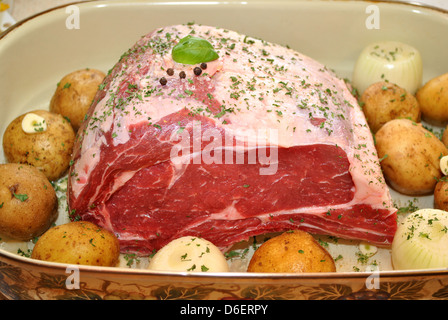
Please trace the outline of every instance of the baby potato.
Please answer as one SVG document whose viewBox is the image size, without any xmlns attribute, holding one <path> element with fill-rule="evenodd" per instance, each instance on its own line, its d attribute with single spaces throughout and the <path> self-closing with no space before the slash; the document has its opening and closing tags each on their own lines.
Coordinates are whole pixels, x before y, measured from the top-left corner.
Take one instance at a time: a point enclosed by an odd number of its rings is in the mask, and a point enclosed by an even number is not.
<svg viewBox="0 0 448 320">
<path fill-rule="evenodd" d="M 119 260 L 120 249 L 117 237 L 112 233 L 100 227 L 93 223 L 85 221 L 76 221 L 56 226 L 48 230 L 39 238 L 34 247 L 32 253 L 31 258 L 40 260 L 63 263 L 84 265 L 103 266 L 116 266 Z"/>
<path fill-rule="evenodd" d="M 75 132 L 69 123 L 60 115 L 44 110 L 37 110 L 21 115 L 11 122 L 4 133 L 3 142 L 3 149 L 7 161 L 11 163 L 31 164 L 43 172 L 50 181 L 56 180 L 63 176 L 69 167 L 75 139 Z M 36 119 L 42 119 L 37 122 Z"/>
<path fill-rule="evenodd" d="M 442 179 L 437 182 L 437 183 L 435 187 L 434 194 L 434 208 L 446 211 L 448 211 L 448 182 L 446 179 Z"/>
<path fill-rule="evenodd" d="M 70 120 L 75 132 L 78 131 L 95 96 L 99 86 L 105 78 L 105 74 L 100 70 L 85 68 L 87 69 L 78 70 L 65 75 L 59 82 L 50 102 L 50 111 L 56 113 L 60 114 Z"/>
<path fill-rule="evenodd" d="M 448 149 L 436 136 L 419 124 L 407 119 L 395 119 L 386 123 L 376 134 L 376 146 L 379 158 L 382 159 L 381 166 L 386 179 L 392 188 L 401 193 L 408 195 L 425 195 L 433 192 L 437 181 L 442 175 L 440 168 L 440 159 L 444 156 L 448 154 Z"/>
<path fill-rule="evenodd" d="M 33 166 L 11 163 L 11 164 L 0 164 L 0 234 L 15 239 L 23 241 L 27 241 L 39 236 L 47 230 L 57 218 L 58 210 L 58 203 L 55 191 L 53 187 L 44 174 Z"/>
<path fill-rule="evenodd" d="M 311 234 L 300 230 L 290 232 L 285 232 L 280 235 L 270 239 L 263 243 L 254 253 L 249 263 L 247 271 L 252 272 L 287 273 L 304 273 L 327 272 L 335 272 L 336 269 L 334 261 L 330 254 L 317 242 Z"/>
<path fill-rule="evenodd" d="M 376 132 L 387 122 L 393 119 L 402 118 L 406 118 L 416 122 L 420 122 L 421 113 L 417 99 L 403 88 L 395 84 L 387 82 L 378 82 L 369 86 L 363 93 L 360 99 L 365 116 L 372 132 Z"/>
<path fill-rule="evenodd" d="M 429 81 L 417 91 L 416 96 L 419 103 L 422 114 L 422 119 L 431 124 L 436 125 L 445 125 L 448 121 L 448 73 L 446 73 L 434 78 Z"/>
<path fill-rule="evenodd" d="M 441 140 L 444 144 L 444 145 L 448 147 L 448 126 L 446 126 L 443 131 L 442 137 Z"/>
<path fill-rule="evenodd" d="M 184 236 L 170 242 L 159 250 L 151 259 L 148 266 L 149 270 L 170 271 L 210 272 L 228 272 L 229 268 L 225 257 L 221 251 L 211 242 L 202 238 L 191 236 Z"/>
</svg>

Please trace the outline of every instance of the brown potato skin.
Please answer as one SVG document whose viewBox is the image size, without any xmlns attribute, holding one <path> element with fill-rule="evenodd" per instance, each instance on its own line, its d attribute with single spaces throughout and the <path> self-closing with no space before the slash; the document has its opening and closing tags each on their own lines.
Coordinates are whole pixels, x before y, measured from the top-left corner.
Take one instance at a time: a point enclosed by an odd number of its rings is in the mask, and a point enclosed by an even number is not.
<svg viewBox="0 0 448 320">
<path fill-rule="evenodd" d="M 34 246 L 32 253 L 31 258 L 40 260 L 63 263 L 83 265 L 104 266 L 114 266 L 118 263 L 120 251 L 119 243 L 117 237 L 112 233 L 90 222 L 84 221 L 76 221 L 56 226 L 50 229 L 41 236 Z"/>
<path fill-rule="evenodd" d="M 444 145 L 448 147 L 448 126 L 446 126 L 443 132 L 441 140 L 444 144 Z"/>
<path fill-rule="evenodd" d="M 98 90 L 99 85 L 103 82 L 105 75 L 102 71 L 94 69 L 82 69 L 70 73 L 64 76 L 58 84 L 50 102 L 50 111 L 56 113 L 60 114 L 70 120 L 74 130 L 77 132 L 85 118 L 85 116 Z"/>
<path fill-rule="evenodd" d="M 335 272 L 336 269 L 334 261 L 330 254 L 317 242 L 311 234 L 300 230 L 289 232 L 285 232 L 280 235 L 270 239 L 263 243 L 254 253 L 248 266 L 247 272 L 278 273 L 305 273 L 328 272 Z"/>
<path fill-rule="evenodd" d="M 424 195 L 433 193 L 437 181 L 442 177 L 442 173 L 440 169 L 440 158 L 448 154 L 448 149 L 436 136 L 427 130 L 420 124 L 411 121 L 406 119 L 395 119 L 385 124 L 375 135 L 378 156 L 381 160 L 381 166 L 385 177 L 391 187 L 402 194 L 411 195 Z"/>
<path fill-rule="evenodd" d="M 421 118 L 421 113 L 418 101 L 413 95 L 409 93 L 403 88 L 395 84 L 386 82 L 377 82 L 368 87 L 363 93 L 360 99 L 361 105 L 367 121 L 372 132 L 376 133 L 385 123 L 391 120 L 401 118 L 406 118 L 418 123 Z"/>
<path fill-rule="evenodd" d="M 420 106 L 422 114 L 422 119 L 431 124 L 436 125 L 446 125 L 448 122 L 448 72 L 430 80 L 417 91 L 416 96 Z"/>
<path fill-rule="evenodd" d="M 75 139 L 75 133 L 69 122 L 60 115 L 44 110 L 35 110 L 30 112 L 34 113 L 46 119 L 47 126 L 47 130 L 43 132 L 33 133 L 27 133 L 22 130 L 21 123 L 26 114 L 21 115 L 11 122 L 5 131 L 3 139 L 3 149 L 7 161 L 11 163 L 17 163 L 33 165 L 44 173 L 50 181 L 55 181 L 64 175 L 69 167 Z"/>
<path fill-rule="evenodd" d="M 443 179 L 438 181 L 435 187 L 434 194 L 434 208 L 446 211 L 448 211 L 448 181 L 445 179 Z"/>
<path fill-rule="evenodd" d="M 53 187 L 44 174 L 32 166 L 12 163 L 11 164 L 0 164 L 0 233 L 13 239 L 27 241 L 39 236 L 47 230 L 53 224 L 57 217 L 58 211 L 58 202 L 55 191 Z M 27 196 L 27 200 L 20 200 L 14 194 Z"/>
</svg>

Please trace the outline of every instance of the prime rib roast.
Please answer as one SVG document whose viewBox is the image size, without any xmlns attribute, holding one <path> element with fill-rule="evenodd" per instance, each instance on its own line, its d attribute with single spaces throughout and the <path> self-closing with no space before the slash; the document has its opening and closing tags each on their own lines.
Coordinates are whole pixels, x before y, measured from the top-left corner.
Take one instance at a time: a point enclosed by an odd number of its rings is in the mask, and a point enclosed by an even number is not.
<svg viewBox="0 0 448 320">
<path fill-rule="evenodd" d="M 79 132 L 69 176 L 68 200 L 71 218 L 91 221 L 115 233 L 120 241 L 122 251 L 146 256 L 176 238 L 187 235 L 206 238 L 224 251 L 236 243 L 257 235 L 296 229 L 348 239 L 359 239 L 378 245 L 390 245 L 396 230 L 396 213 L 383 177 L 371 134 L 362 111 L 346 82 L 320 63 L 289 48 L 220 28 L 196 25 L 176 25 L 158 29 L 140 38 L 136 44 L 121 56 L 101 85 Z M 219 58 L 207 62 L 190 64 L 173 60 L 172 48 L 187 36 L 208 41 Z"/>
</svg>

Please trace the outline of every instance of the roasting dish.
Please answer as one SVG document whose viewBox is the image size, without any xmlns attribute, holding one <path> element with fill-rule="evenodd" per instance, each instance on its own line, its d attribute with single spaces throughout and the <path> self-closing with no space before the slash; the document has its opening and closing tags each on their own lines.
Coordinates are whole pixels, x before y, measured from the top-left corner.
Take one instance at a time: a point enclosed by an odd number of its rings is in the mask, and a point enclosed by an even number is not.
<svg viewBox="0 0 448 320">
<path fill-rule="evenodd" d="M 289 1 L 206 2 L 182 3 L 142 1 L 92 1 L 72 4 L 80 11 L 79 29 L 67 26 L 71 8 L 64 6 L 44 12 L 21 22 L 0 36 L 0 102 L 0 133 L 18 115 L 33 109 L 46 109 L 59 79 L 71 71 L 86 67 L 109 70 L 125 50 L 144 34 L 160 26 L 191 22 L 225 27 L 246 34 L 290 47 L 323 63 L 342 77 L 350 79 L 356 59 L 362 48 L 374 41 L 399 40 L 418 47 L 423 57 L 424 82 L 438 75 L 441 70 L 448 70 L 446 33 L 448 29 L 448 12 L 421 5 L 386 2 L 342 1 Z M 157 272 L 126 267 L 110 268 L 79 266 L 80 289 L 67 287 L 66 280 L 71 273 L 69 265 L 37 261 L 17 254 L 17 249 L 21 244 L 10 243 L 0 248 L 0 292 L 9 299 L 220 299 L 335 299 L 372 297 L 400 299 L 442 299 L 446 297 L 448 275 L 446 270 L 404 271 L 392 271 L 386 249 L 376 256 L 381 266 L 379 274 L 363 266 L 355 270 L 356 258 L 352 251 L 356 246 L 352 244 L 339 244 L 337 250 L 346 250 L 345 256 L 353 255 L 353 260 L 339 263 L 339 272 L 319 274 L 248 274 L 235 267 L 234 272 L 210 274 Z M 398 206 L 405 206 L 411 203 L 421 207 L 432 207 L 432 196 L 410 198 L 391 191 Z M 369 5 L 378 6 L 380 14 L 380 29 L 368 29 L 365 24 L 369 13 L 365 11 Z"/>
</svg>

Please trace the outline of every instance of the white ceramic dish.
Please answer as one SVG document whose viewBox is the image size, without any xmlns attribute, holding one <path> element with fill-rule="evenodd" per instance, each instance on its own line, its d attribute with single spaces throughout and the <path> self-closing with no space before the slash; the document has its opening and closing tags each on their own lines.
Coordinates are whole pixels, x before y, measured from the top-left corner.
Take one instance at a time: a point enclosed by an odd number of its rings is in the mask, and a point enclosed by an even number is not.
<svg viewBox="0 0 448 320">
<path fill-rule="evenodd" d="M 20 114 L 38 108 L 47 108 L 57 82 L 68 72 L 87 67 L 109 70 L 123 53 L 143 35 L 156 28 L 166 25 L 191 22 L 229 28 L 244 34 L 289 46 L 322 62 L 342 77 L 350 78 L 357 56 L 367 44 L 380 40 L 396 40 L 408 43 L 420 50 L 424 65 L 424 82 L 448 70 L 446 55 L 448 51 L 448 13 L 420 5 L 383 2 L 345 1 L 299 1 L 295 0 L 269 1 L 163 2 L 135 1 L 98 1 L 77 3 L 50 10 L 21 22 L 0 36 L 0 139 L 10 121 Z M 447 289 L 448 275 L 447 270 L 405 271 L 392 271 L 389 261 L 383 261 L 382 272 L 354 271 L 351 263 L 339 266 L 341 272 L 330 274 L 249 274 L 241 271 L 222 274 L 173 273 L 153 272 L 124 268 L 104 268 L 79 266 L 81 285 L 79 289 L 70 288 L 65 281 L 71 274 L 66 265 L 36 261 L 16 254 L 10 249 L 3 247 L 0 251 L 0 291 L 9 299 L 57 299 L 83 298 L 88 299 L 131 298 L 177 299 L 184 297 L 195 299 L 255 299 L 259 298 L 280 299 L 315 299 L 364 298 L 369 295 L 378 298 L 443 298 Z M 432 206 L 432 197 L 423 197 L 416 200 L 404 197 L 392 192 L 398 206 L 405 206 L 409 200 L 422 207 Z M 366 23 L 374 8 L 379 10 L 379 29 L 369 27 Z M 71 17 L 79 11 L 79 26 Z M 2 151 L 0 162 L 5 162 Z"/>
</svg>

